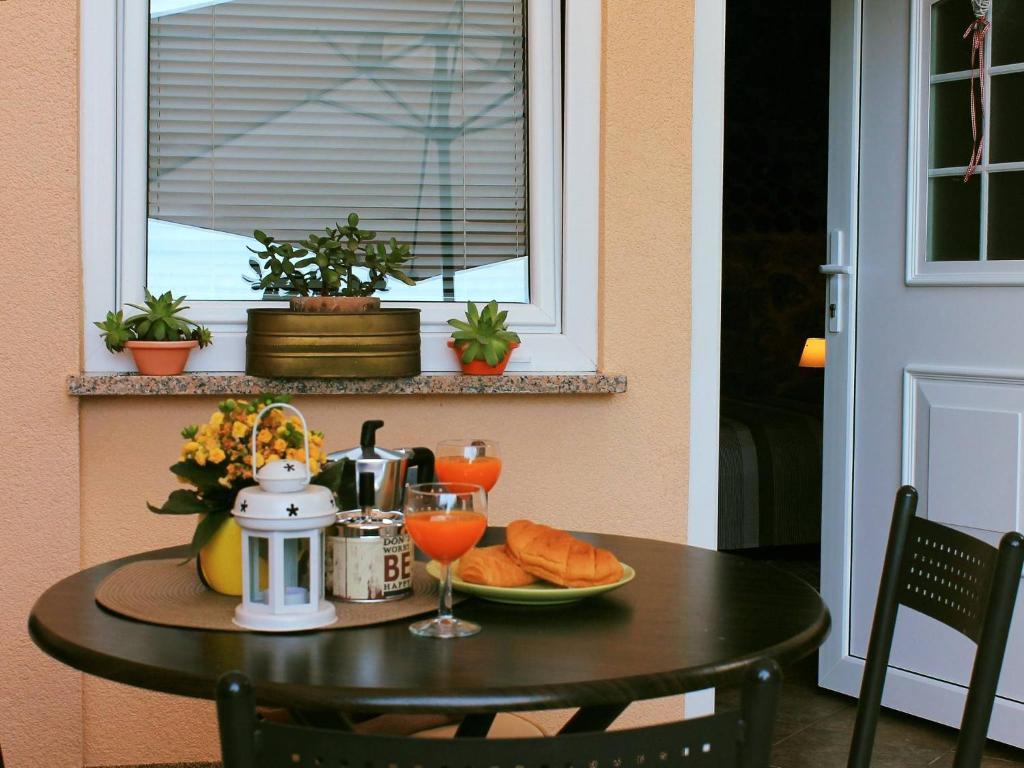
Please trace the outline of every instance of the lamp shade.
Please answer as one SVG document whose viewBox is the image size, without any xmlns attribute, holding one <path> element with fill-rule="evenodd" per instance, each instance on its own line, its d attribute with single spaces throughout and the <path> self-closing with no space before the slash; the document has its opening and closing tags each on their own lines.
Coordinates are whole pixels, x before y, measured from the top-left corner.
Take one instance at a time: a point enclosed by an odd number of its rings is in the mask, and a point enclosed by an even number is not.
<svg viewBox="0 0 1024 768">
<path fill-rule="evenodd" d="M 799 362 L 799 367 L 814 368 L 824 368 L 826 364 L 826 339 L 822 338 L 808 338 L 805 343 Z"/>
</svg>

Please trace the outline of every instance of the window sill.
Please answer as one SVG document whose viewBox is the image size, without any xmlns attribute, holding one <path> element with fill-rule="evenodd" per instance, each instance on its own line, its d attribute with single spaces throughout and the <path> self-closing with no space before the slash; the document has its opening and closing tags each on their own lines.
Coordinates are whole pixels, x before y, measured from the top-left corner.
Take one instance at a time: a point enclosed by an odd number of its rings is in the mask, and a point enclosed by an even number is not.
<svg viewBox="0 0 1024 768">
<path fill-rule="evenodd" d="M 286 379 L 254 377 L 242 374 L 211 374 L 191 373 L 175 376 L 143 376 L 137 374 L 111 373 L 68 376 L 68 393 L 73 396 L 237 396 L 276 392 L 300 395 L 477 395 L 485 394 L 562 395 L 603 395 L 624 393 L 627 389 L 626 375 L 598 373 L 567 374 L 545 373 L 524 374 L 514 373 L 497 376 L 472 376 L 456 374 L 424 374 L 408 378 L 330 379 Z"/>
</svg>

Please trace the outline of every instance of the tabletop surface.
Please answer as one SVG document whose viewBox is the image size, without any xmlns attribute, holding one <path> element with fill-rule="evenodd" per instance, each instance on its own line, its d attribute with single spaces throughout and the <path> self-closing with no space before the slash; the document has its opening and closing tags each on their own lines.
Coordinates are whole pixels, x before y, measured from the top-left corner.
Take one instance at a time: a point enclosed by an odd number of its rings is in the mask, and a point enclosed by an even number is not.
<svg viewBox="0 0 1024 768">
<path fill-rule="evenodd" d="M 444 641 L 412 636 L 406 620 L 363 628 L 284 635 L 182 629 L 148 624 L 117 616 L 96 605 L 95 588 L 110 573 L 131 560 L 182 555 L 185 548 L 164 549 L 95 566 L 58 582 L 40 597 L 28 618 L 31 637 L 46 653 L 86 673 L 139 687 L 194 697 L 213 698 L 217 678 L 226 670 L 239 669 L 249 676 L 262 703 L 311 709 L 346 709 L 385 712 L 477 712 L 620 704 L 736 682 L 752 662 L 769 656 L 786 665 L 818 648 L 829 630 L 829 614 L 818 593 L 806 583 L 766 564 L 708 550 L 630 537 L 578 534 L 581 538 L 607 548 L 636 569 L 636 579 L 619 590 L 573 604 L 556 606 L 511 606 L 471 599 L 456 606 L 456 615 L 481 623 L 483 631 L 475 637 Z M 505 530 L 491 527 L 481 544 L 503 542 Z"/>
</svg>

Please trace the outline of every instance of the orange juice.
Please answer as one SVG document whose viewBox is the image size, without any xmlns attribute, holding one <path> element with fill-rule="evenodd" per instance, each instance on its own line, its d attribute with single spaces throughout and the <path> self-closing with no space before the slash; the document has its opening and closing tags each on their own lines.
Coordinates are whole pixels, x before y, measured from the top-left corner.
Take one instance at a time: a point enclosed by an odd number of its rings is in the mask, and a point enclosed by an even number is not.
<svg viewBox="0 0 1024 768">
<path fill-rule="evenodd" d="M 406 528 L 418 547 L 432 558 L 444 563 L 449 563 L 460 557 L 477 543 L 483 535 L 487 524 L 485 516 L 479 512 L 465 511 L 457 511 L 446 513 L 442 511 L 424 510 L 406 516 Z"/>
<path fill-rule="evenodd" d="M 500 458 L 489 456 L 482 456 L 471 459 L 461 456 L 452 455 L 436 457 L 435 470 L 439 482 L 451 483 L 460 482 L 477 484 L 483 487 L 486 491 L 490 492 L 496 483 L 501 472 L 502 462 Z"/>
</svg>

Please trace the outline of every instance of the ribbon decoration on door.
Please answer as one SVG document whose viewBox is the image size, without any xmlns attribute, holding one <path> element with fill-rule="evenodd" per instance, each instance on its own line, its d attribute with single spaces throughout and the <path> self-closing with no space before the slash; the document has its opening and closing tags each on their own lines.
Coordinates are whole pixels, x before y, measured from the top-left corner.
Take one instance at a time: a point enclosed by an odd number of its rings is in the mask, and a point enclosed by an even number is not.
<svg viewBox="0 0 1024 768">
<path fill-rule="evenodd" d="M 988 16 L 992 0 L 970 0 L 976 18 L 969 24 L 962 38 L 971 42 L 970 64 L 971 75 L 970 86 L 970 107 L 973 148 L 971 158 L 964 176 L 965 183 L 971 179 L 983 158 L 985 103 L 986 64 L 985 53 L 985 40 L 991 26 Z M 979 85 L 980 102 L 976 105 L 975 94 L 975 82 L 977 78 Z"/>
</svg>

